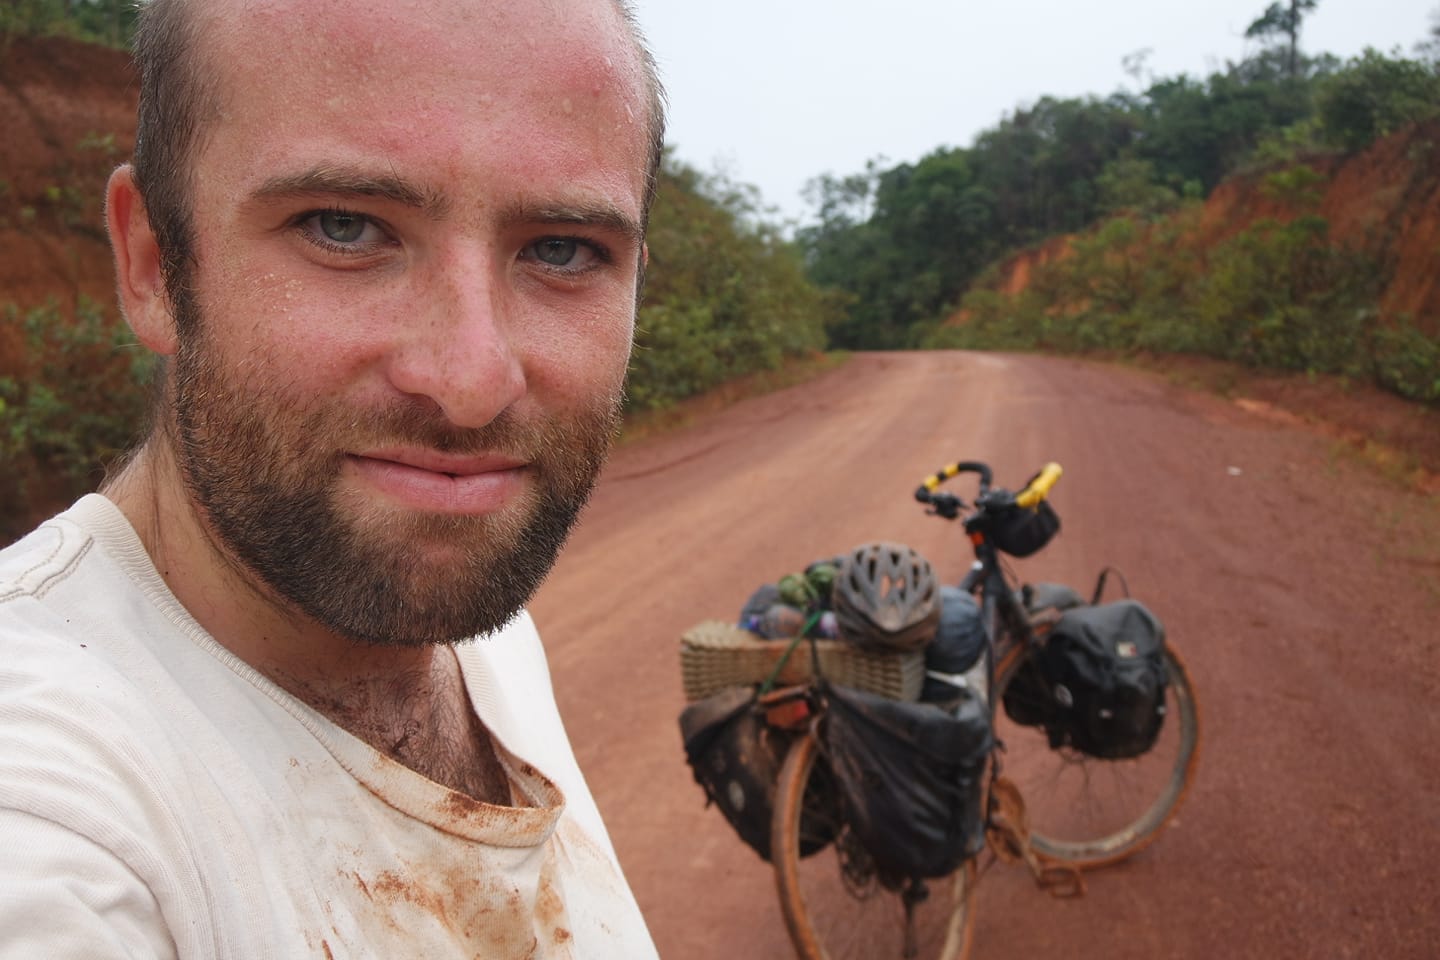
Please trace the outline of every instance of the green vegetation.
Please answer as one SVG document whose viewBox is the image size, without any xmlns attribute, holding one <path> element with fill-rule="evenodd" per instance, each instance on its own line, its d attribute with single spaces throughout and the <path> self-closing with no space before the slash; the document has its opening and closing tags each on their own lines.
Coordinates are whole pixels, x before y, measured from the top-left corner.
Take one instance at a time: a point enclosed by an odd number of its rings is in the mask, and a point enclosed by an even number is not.
<svg viewBox="0 0 1440 960">
<path fill-rule="evenodd" d="M 74 39 L 117 47 L 127 46 L 133 33 L 136 7 L 134 0 L 3 0 L 0 4 L 0 46 L 13 36 L 66 36 Z"/>
<path fill-rule="evenodd" d="M 1343 375 L 1374 383 L 1409 399 L 1440 405 L 1440 340 L 1424 334 L 1405 318 L 1377 323 L 1375 304 L 1388 271 L 1370 255 L 1332 242 L 1325 219 L 1306 213 L 1286 222 L 1263 218 L 1231 238 L 1201 251 L 1191 241 L 1199 206 L 1193 205 L 1157 223 L 1121 215 L 1074 239 L 1069 255 L 1036 268 L 1025 291 L 1012 297 L 978 286 L 962 300 L 963 323 L 932 331 L 925 346 L 991 349 L 1037 349 L 1064 352 L 1105 351 L 1200 354 L 1252 367 Z M 1280 192 L 1293 193 L 1298 178 L 1286 170 L 1271 177 Z"/>
<path fill-rule="evenodd" d="M 1351 151 L 1361 149 L 1376 139 L 1394 132 L 1407 124 L 1435 115 L 1440 109 L 1440 74 L 1434 65 L 1383 56 L 1372 49 L 1347 64 L 1345 68 L 1323 78 L 1317 85 L 1317 116 L 1322 139 L 1328 145 Z"/>
<path fill-rule="evenodd" d="M 798 234 L 815 281 L 852 297 L 845 316 L 831 328 L 834 345 L 858 350 L 953 344 L 1072 350 L 1119 349 L 1185 350 L 1287 369 L 1367 369 L 1369 377 L 1409 397 L 1435 400 L 1436 339 L 1404 318 L 1378 318 L 1377 300 L 1391 264 L 1336 244 L 1312 211 L 1327 182 L 1307 161 L 1362 149 L 1375 139 L 1440 113 L 1440 20 L 1417 61 L 1370 50 L 1347 62 L 1299 53 L 1298 31 L 1314 0 L 1273 3 L 1252 26 L 1250 35 L 1272 42 L 1267 49 L 1202 81 L 1185 76 L 1154 80 L 1143 93 L 1069 99 L 1046 98 L 1016 110 L 965 148 L 943 147 L 911 164 L 815 179 L 808 193 L 818 221 Z M 1229 176 L 1267 172 L 1265 194 L 1303 219 L 1261 223 L 1206 253 L 1187 247 L 1182 238 L 1199 221 L 1195 204 Z M 997 261 L 1058 234 L 1076 234 L 1065 261 L 1034 274 L 1025 293 L 1011 298 L 994 292 Z M 966 318 L 964 332 L 940 327 L 959 309 Z M 1367 250 L 1384 249 L 1384 237 L 1374 236 Z"/>
<path fill-rule="evenodd" d="M 631 409 L 658 409 L 752 371 L 777 369 L 785 358 L 820 351 L 826 346 L 826 324 L 839 315 L 842 304 L 837 295 L 824 293 L 806 278 L 798 251 L 775 228 L 760 219 L 754 189 L 700 173 L 668 156 L 661 172 L 661 183 L 651 220 L 649 238 L 650 259 L 643 305 L 637 320 L 636 346 L 631 363 L 627 397 Z"/>
<path fill-rule="evenodd" d="M 0 4 L 0 48 L 13 36 L 64 36 L 90 43 L 102 43 L 106 46 L 128 47 L 135 28 L 135 0 L 2 0 Z"/>
<path fill-rule="evenodd" d="M 42 513 L 62 507 L 97 485 L 106 463 L 131 445 L 143 425 L 147 393 L 145 387 L 151 354 L 136 344 L 126 325 L 83 296 L 71 311 L 52 303 L 24 312 L 12 304 L 0 309 L 0 343 L 18 346 L 19 369 L 0 378 L 0 461 L 8 467 L 0 476 L 0 502 L 9 505 L 0 515 L 0 540 L 8 540 L 24 531 Z"/>
</svg>

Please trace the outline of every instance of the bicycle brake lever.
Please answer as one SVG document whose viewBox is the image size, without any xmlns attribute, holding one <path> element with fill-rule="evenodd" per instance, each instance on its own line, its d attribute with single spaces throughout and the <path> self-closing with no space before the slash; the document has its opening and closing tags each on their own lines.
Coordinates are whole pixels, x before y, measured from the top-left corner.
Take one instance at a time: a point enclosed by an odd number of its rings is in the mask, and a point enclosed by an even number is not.
<svg viewBox="0 0 1440 960">
<path fill-rule="evenodd" d="M 931 507 L 926 513 L 940 516 L 946 519 L 954 520 L 958 518 L 960 509 L 962 505 L 960 499 L 951 494 L 937 493 L 932 496 Z"/>
</svg>

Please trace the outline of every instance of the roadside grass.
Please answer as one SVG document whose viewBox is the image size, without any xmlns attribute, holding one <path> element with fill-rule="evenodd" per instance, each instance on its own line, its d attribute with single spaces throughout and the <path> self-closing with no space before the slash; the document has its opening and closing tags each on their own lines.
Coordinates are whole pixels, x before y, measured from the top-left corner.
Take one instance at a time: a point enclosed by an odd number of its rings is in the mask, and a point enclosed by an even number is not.
<svg viewBox="0 0 1440 960">
<path fill-rule="evenodd" d="M 1331 447 L 1331 455 L 1338 460 L 1345 460 L 1367 466 L 1388 482 L 1394 485 L 1423 492 L 1426 483 L 1432 478 L 1415 455 L 1367 437 L 1348 436 L 1334 442 Z"/>
</svg>

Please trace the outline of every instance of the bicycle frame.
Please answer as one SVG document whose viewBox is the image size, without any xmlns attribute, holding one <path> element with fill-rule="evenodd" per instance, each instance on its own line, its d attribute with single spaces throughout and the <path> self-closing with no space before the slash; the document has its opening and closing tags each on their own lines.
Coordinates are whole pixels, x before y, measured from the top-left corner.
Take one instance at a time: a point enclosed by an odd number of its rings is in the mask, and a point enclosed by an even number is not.
<svg viewBox="0 0 1440 960">
<path fill-rule="evenodd" d="M 979 590 L 981 618 L 986 637 L 986 654 L 988 658 L 986 678 L 986 693 L 994 689 L 995 677 L 1000 664 L 1016 653 L 1029 648 L 1034 639 L 1029 616 L 1019 602 L 1000 564 L 998 552 L 992 544 L 981 540 L 975 544 L 976 559 L 959 585 L 960 589 L 972 594 Z M 995 706 L 992 701 L 990 708 L 993 715 Z"/>
</svg>

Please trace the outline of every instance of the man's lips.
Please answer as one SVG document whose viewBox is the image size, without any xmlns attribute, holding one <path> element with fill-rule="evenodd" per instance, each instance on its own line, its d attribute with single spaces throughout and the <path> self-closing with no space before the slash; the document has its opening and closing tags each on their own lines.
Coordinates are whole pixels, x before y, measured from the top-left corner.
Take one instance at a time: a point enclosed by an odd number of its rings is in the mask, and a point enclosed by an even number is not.
<svg viewBox="0 0 1440 960">
<path fill-rule="evenodd" d="M 490 513 L 502 507 L 519 491 L 528 466 L 524 461 L 501 454 L 459 455 L 430 450 L 404 449 L 379 449 L 349 455 L 348 465 L 363 481 L 386 497 L 408 507 L 426 512 L 465 515 Z"/>
</svg>

